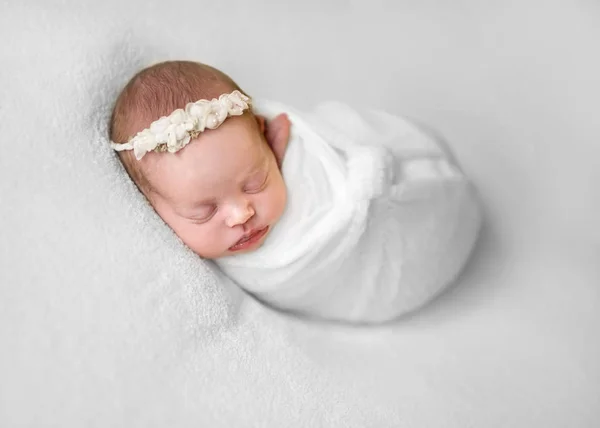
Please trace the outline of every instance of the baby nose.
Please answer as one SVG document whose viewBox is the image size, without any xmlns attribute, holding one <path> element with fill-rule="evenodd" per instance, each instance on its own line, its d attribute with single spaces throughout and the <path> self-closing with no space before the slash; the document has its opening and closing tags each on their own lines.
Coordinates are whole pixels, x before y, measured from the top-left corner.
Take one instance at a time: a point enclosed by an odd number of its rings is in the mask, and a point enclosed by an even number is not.
<svg viewBox="0 0 600 428">
<path fill-rule="evenodd" d="M 232 206 L 229 215 L 226 220 L 226 225 L 229 227 L 233 227 L 245 223 L 256 213 L 250 204 L 236 204 Z"/>
</svg>

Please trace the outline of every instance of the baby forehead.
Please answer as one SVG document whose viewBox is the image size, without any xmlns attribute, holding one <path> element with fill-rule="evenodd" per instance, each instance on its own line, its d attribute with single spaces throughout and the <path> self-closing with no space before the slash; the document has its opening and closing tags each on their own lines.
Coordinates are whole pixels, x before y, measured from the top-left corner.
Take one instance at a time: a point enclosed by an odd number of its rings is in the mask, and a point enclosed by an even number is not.
<svg viewBox="0 0 600 428">
<path fill-rule="evenodd" d="M 193 158 L 185 154 L 189 154 L 200 158 L 204 157 L 208 159 L 221 160 L 225 160 L 240 154 L 244 154 L 250 158 L 254 155 L 262 154 L 264 150 L 262 136 L 256 126 L 254 126 L 246 120 L 230 120 L 222 125 L 219 128 L 202 133 L 187 146 L 182 153 L 182 157 Z"/>
<path fill-rule="evenodd" d="M 208 133 L 194 140 L 183 149 L 176 153 L 153 153 L 149 160 L 148 168 L 163 176 L 168 175 L 181 180 L 201 179 L 206 180 L 210 178 L 241 177 L 251 174 L 262 167 L 268 159 L 266 145 L 259 137 L 249 137 L 247 133 L 239 131 L 220 133 L 215 132 L 212 136 Z"/>
</svg>

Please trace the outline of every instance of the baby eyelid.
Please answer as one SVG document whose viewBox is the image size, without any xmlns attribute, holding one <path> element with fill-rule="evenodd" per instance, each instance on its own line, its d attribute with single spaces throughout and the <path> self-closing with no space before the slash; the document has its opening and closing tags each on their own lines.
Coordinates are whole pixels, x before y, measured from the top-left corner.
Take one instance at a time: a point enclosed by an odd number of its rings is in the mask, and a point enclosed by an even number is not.
<svg viewBox="0 0 600 428">
<path fill-rule="evenodd" d="M 249 186 L 246 186 L 244 190 L 246 192 L 257 192 L 261 190 L 265 187 L 267 181 L 268 175 L 269 174 L 265 174 L 264 177 L 260 177 L 256 180 Z M 260 182 L 257 185 L 256 182 Z"/>
<path fill-rule="evenodd" d="M 201 215 L 198 215 L 194 220 L 201 223 L 209 220 L 213 217 L 217 210 L 217 206 L 213 204 L 214 205 L 206 205 L 206 206 Z"/>
</svg>

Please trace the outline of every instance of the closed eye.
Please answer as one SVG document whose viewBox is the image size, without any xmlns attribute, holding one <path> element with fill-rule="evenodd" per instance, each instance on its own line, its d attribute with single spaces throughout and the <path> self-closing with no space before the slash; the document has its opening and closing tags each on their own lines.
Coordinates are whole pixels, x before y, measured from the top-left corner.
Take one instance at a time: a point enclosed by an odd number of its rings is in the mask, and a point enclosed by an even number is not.
<svg viewBox="0 0 600 428">
<path fill-rule="evenodd" d="M 211 205 L 206 205 L 201 207 L 197 213 L 190 217 L 190 218 L 194 223 L 199 224 L 206 223 L 216 214 L 217 210 L 217 206 L 213 204 Z"/>
<path fill-rule="evenodd" d="M 268 180 L 268 174 L 266 173 L 263 175 L 261 175 L 256 178 L 254 178 L 249 182 L 248 182 L 244 188 L 244 192 L 252 194 L 253 193 L 258 193 L 262 191 L 266 187 Z"/>
</svg>

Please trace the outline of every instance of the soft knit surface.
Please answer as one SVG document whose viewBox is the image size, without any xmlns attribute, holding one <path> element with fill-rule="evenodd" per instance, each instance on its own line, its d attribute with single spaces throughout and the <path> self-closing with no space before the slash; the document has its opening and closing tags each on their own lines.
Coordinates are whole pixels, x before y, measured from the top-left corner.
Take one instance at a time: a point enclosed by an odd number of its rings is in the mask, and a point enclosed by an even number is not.
<svg viewBox="0 0 600 428">
<path fill-rule="evenodd" d="M 176 3 L 152 0 L 85 2 L 72 0 L 0 3 L 0 336 L 0 427 L 231 427 L 235 426 L 338 427 L 599 427 L 600 347 L 597 330 L 600 323 L 600 204 L 597 194 L 600 131 L 597 113 L 599 62 L 596 53 L 600 32 L 600 9 L 591 1 L 447 2 L 442 1 L 352 2 L 187 1 Z M 413 118 L 442 133 L 483 200 L 487 218 L 480 243 L 462 279 L 435 302 L 408 318 L 375 329 L 299 321 L 264 307 L 217 274 L 214 267 L 191 254 L 148 207 L 107 145 L 106 123 L 112 102 L 120 88 L 139 67 L 169 58 L 200 60 L 225 70 L 250 94 L 306 108 L 328 99 L 374 107 Z"/>
</svg>

